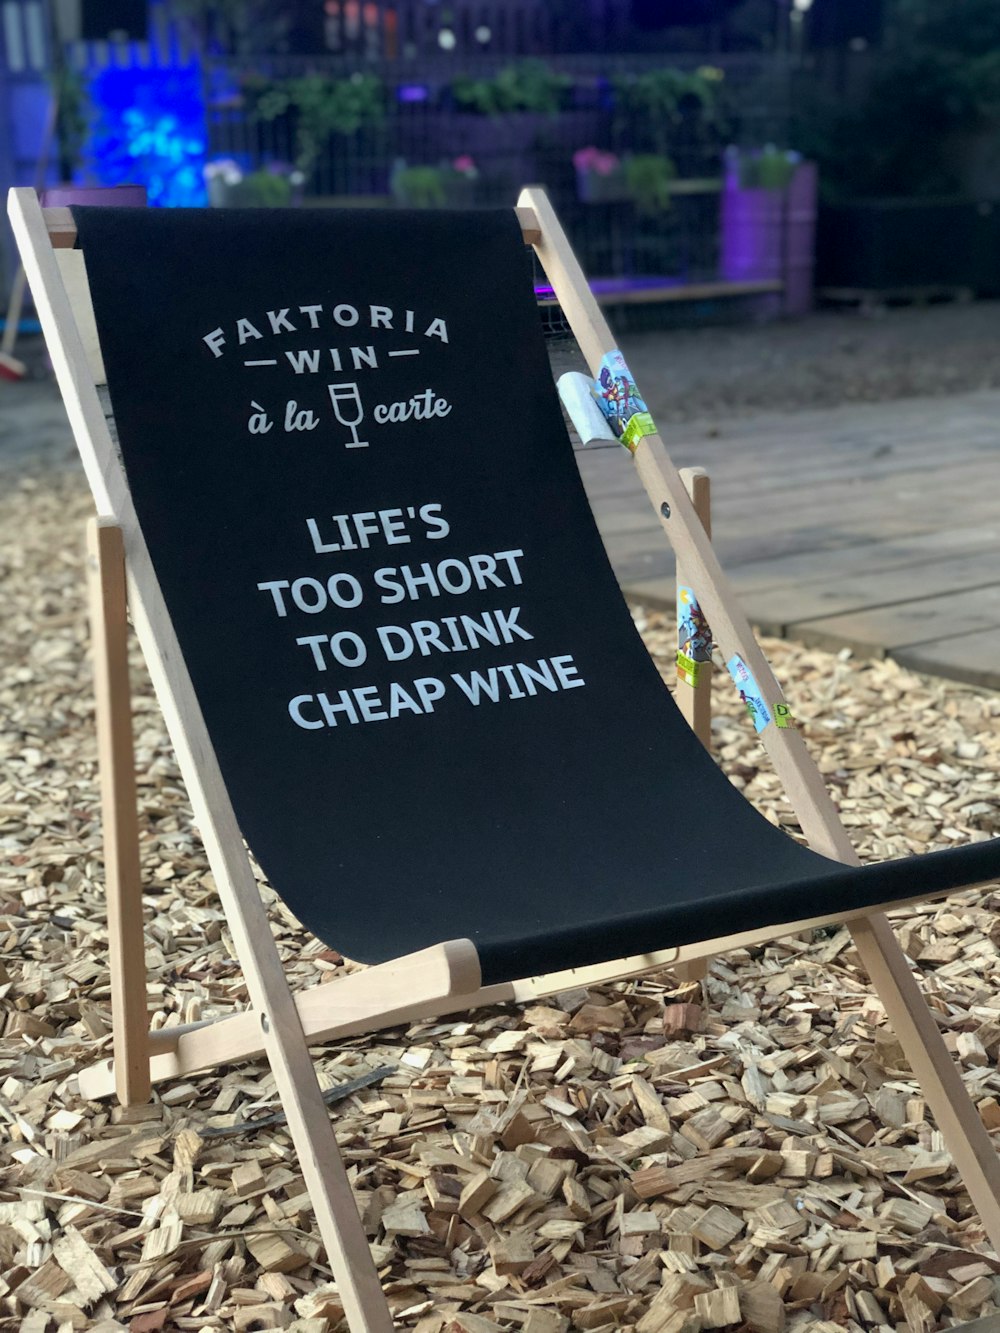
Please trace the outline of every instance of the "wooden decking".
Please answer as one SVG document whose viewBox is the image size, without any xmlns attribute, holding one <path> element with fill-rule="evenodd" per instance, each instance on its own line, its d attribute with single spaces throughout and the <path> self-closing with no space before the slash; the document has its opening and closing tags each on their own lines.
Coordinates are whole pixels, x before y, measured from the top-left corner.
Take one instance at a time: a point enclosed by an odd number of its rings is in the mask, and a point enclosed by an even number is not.
<svg viewBox="0 0 1000 1333">
<path fill-rule="evenodd" d="M 833 410 L 757 417 L 662 432 L 676 464 L 706 466 L 712 477 L 714 540 L 720 556 L 753 622 L 764 632 L 824 646 L 849 647 L 862 655 L 889 655 L 917 670 L 1000 688 L 1000 392 L 984 392 L 953 397 L 846 406 Z M 648 604 L 673 605 L 673 561 L 625 451 L 611 445 L 581 451 L 582 472 L 619 578 L 630 597 Z"/>
</svg>

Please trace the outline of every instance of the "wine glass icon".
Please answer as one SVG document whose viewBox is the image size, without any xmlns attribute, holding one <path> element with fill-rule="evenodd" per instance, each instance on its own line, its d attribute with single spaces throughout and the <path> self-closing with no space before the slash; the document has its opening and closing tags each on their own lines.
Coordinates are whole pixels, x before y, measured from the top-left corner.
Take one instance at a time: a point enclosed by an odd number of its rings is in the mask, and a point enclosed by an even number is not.
<svg viewBox="0 0 1000 1333">
<path fill-rule="evenodd" d="M 368 441 L 359 440 L 357 428 L 365 417 L 357 382 L 327 385 L 335 415 L 339 423 L 350 430 L 353 438 L 344 444 L 346 448 L 368 447 Z"/>
</svg>

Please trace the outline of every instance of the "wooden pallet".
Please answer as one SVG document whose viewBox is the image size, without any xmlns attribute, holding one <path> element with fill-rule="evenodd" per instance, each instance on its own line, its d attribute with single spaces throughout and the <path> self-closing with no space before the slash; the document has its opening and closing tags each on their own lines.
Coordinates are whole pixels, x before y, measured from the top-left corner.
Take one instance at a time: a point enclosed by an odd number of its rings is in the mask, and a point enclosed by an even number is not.
<svg viewBox="0 0 1000 1333">
<path fill-rule="evenodd" d="M 879 312 L 890 306 L 911 305 L 919 306 L 944 303 L 966 303 L 974 299 L 975 293 L 972 288 L 960 285 L 938 284 L 896 286 L 883 288 L 823 287 L 817 289 L 817 299 L 823 304 L 857 307 L 862 314 Z"/>
</svg>

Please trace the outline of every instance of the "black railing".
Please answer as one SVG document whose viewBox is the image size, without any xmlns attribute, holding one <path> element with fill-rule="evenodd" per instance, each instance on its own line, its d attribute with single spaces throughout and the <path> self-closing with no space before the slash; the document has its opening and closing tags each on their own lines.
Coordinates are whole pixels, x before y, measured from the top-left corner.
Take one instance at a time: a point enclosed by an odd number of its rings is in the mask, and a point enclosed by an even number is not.
<svg viewBox="0 0 1000 1333">
<path fill-rule="evenodd" d="M 347 200 L 389 201 L 403 169 L 460 163 L 470 174 L 452 180 L 445 202 L 478 207 L 513 204 L 522 185 L 538 182 L 549 190 L 589 272 L 611 275 L 657 274 L 697 282 L 717 272 L 719 184 L 722 149 L 733 139 L 749 146 L 785 142 L 789 112 L 787 63 L 773 58 L 728 58 L 715 65 L 718 94 L 714 116 L 702 115 L 697 104 L 683 104 L 670 124 L 652 125 L 641 109 L 623 107 L 613 90 L 616 77 L 671 67 L 694 71 L 699 59 L 560 57 L 545 62 L 553 73 L 569 76 L 560 110 L 479 114 L 464 107 L 454 94 L 455 63 L 439 59 L 412 63 L 404 77 L 393 62 L 368 63 L 363 68 L 337 57 L 277 57 L 214 61 L 207 71 L 210 157 L 235 159 L 245 171 L 277 163 L 294 164 L 301 151 L 300 115 L 293 106 L 271 120 L 261 113 L 260 90 L 311 74 L 332 80 L 376 75 L 379 93 L 364 125 L 349 132 L 332 132 L 307 170 L 306 195 Z M 648 207 L 617 194 L 582 191 L 573 157 L 589 145 L 623 156 L 631 152 L 665 151 L 676 170 L 679 186 L 667 208 Z M 461 67 L 475 78 L 494 76 L 505 63 L 488 57 Z"/>
</svg>

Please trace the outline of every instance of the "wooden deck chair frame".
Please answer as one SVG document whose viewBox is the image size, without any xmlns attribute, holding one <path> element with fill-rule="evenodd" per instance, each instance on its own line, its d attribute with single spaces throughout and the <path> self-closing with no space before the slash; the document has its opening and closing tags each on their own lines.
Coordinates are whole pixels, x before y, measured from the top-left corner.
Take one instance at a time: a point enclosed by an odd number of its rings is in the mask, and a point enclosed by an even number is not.
<svg viewBox="0 0 1000 1333">
<path fill-rule="evenodd" d="M 107 1061 L 81 1074 L 81 1090 L 91 1098 L 117 1091 L 126 1102 L 148 1098 L 150 1080 L 166 1079 L 267 1053 L 352 1333 L 383 1333 L 393 1326 L 307 1047 L 315 1043 L 497 1002 L 524 1002 L 565 989 L 672 967 L 836 922 L 845 924 L 995 1249 L 1000 1251 L 1000 1160 L 883 911 L 808 918 L 574 970 L 481 987 L 477 952 L 470 941 L 451 941 L 294 995 L 284 973 L 246 851 L 152 567 L 97 391 L 100 373 L 82 255 L 71 250 L 76 232 L 68 210 L 42 210 L 32 190 L 11 192 L 10 213 L 57 377 L 100 516 L 92 535 L 93 593 L 103 629 L 95 657 L 101 704 L 106 827 L 112 936 L 117 943 L 115 993 L 121 1022 L 116 1022 L 117 1069 Z M 229 923 L 251 1000 L 249 1010 L 222 1020 L 147 1033 L 144 979 L 133 943 L 141 934 L 129 720 L 115 701 L 121 698 L 126 589 L 132 621 L 146 658 Z M 780 689 L 725 578 L 684 481 L 657 434 L 643 437 L 633 455 L 640 478 L 725 659 L 739 652 L 773 712 Z M 532 245 L 593 373 L 616 344 L 543 190 L 528 188 L 517 206 L 525 243 Z M 848 865 L 860 864 L 816 766 L 795 729 L 768 727 L 760 734 L 812 848 Z"/>
</svg>

